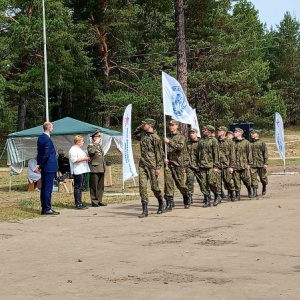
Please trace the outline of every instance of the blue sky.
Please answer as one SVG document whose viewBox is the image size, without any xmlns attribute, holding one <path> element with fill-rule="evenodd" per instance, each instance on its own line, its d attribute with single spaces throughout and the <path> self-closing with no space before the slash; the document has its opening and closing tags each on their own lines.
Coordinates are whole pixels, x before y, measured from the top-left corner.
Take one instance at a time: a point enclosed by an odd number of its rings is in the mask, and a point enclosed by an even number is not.
<svg viewBox="0 0 300 300">
<path fill-rule="evenodd" d="M 283 18 L 285 11 L 289 11 L 293 17 L 300 21 L 300 0 L 249 0 L 249 2 L 252 2 L 255 7 L 259 12 L 260 21 L 263 23 L 267 23 L 267 28 L 270 28 L 272 25 L 275 29 L 280 22 Z"/>
</svg>

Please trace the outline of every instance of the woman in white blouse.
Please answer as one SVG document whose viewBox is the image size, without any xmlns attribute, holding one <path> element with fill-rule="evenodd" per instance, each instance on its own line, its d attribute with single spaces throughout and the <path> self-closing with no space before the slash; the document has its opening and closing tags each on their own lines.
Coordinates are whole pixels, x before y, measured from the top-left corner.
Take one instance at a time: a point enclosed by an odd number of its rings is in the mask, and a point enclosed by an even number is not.
<svg viewBox="0 0 300 300">
<path fill-rule="evenodd" d="M 74 193 L 75 205 L 77 209 L 86 209 L 89 207 L 84 206 L 82 202 L 82 191 L 84 190 L 86 177 L 86 173 L 90 172 L 88 163 L 90 159 L 87 155 L 81 148 L 84 143 L 83 137 L 77 134 L 74 138 L 74 145 L 70 148 L 69 153 L 69 158 L 71 174 L 73 175 L 74 181 Z"/>
</svg>

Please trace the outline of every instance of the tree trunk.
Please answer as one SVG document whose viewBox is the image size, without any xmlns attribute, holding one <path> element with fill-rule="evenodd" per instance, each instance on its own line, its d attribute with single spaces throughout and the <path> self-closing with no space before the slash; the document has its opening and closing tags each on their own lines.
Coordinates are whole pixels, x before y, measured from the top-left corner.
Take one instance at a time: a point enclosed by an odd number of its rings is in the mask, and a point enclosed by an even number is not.
<svg viewBox="0 0 300 300">
<path fill-rule="evenodd" d="M 24 96 L 22 96 L 19 101 L 18 108 L 18 123 L 17 130 L 20 131 L 24 130 L 25 123 L 26 111 L 26 100 Z"/>
<path fill-rule="evenodd" d="M 176 38 L 177 60 L 177 78 L 183 89 L 186 96 L 187 94 L 187 68 L 186 49 L 185 32 L 184 9 L 184 0 L 175 0 L 175 20 Z M 180 130 L 186 137 L 188 132 L 187 124 L 181 124 Z"/>
</svg>

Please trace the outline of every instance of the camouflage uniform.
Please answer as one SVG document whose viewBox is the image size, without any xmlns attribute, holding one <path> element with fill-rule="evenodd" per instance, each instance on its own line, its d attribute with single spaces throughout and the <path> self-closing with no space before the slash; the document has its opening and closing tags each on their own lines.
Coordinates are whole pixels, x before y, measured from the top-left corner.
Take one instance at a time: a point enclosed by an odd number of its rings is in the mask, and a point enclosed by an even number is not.
<svg viewBox="0 0 300 300">
<path fill-rule="evenodd" d="M 252 154 L 250 142 L 244 138 L 241 139 L 235 139 L 234 142 L 235 165 L 235 169 L 233 179 L 234 177 L 234 181 L 235 189 L 237 192 L 237 196 L 238 200 L 240 195 L 239 195 L 241 187 L 241 181 L 244 181 L 243 182 L 247 188 L 250 197 L 251 191 L 251 180 L 250 171 L 246 169 L 248 165 L 252 165 Z"/>
<path fill-rule="evenodd" d="M 190 194 L 193 195 L 194 193 L 194 185 L 195 173 L 197 169 L 197 154 L 198 144 L 200 139 L 198 137 L 197 140 L 188 140 L 186 144 L 187 149 L 189 156 L 189 164 L 186 173 L 186 184 L 188 188 Z M 200 186 L 199 179 L 196 174 L 196 179 Z"/>
<path fill-rule="evenodd" d="M 138 128 L 134 133 L 133 137 L 140 141 L 140 155 L 141 155 L 139 163 L 139 188 L 141 200 L 142 203 L 148 203 L 149 201 L 147 190 L 147 181 L 150 180 L 151 189 L 155 196 L 158 200 L 162 200 L 162 193 L 159 187 L 158 178 L 155 174 L 155 170 L 157 170 L 161 168 L 163 164 L 162 149 L 162 145 L 160 137 L 157 134 L 155 130 L 152 132 L 146 132 Z"/>
<path fill-rule="evenodd" d="M 212 169 L 220 167 L 219 160 L 219 146 L 216 138 L 211 137 L 207 136 L 208 137 L 201 138 L 199 142 L 198 148 L 197 159 L 197 164 L 199 168 L 198 172 L 200 180 L 200 190 L 204 195 L 205 199 L 210 197 L 210 190 L 215 194 L 220 194 L 220 183 L 218 177 Z"/>
<path fill-rule="evenodd" d="M 232 141 L 226 138 L 222 139 L 221 137 L 218 138 L 219 146 L 220 165 L 222 172 L 221 176 L 224 183 L 225 188 L 230 192 L 234 192 L 234 187 L 233 174 L 228 173 L 228 168 L 234 168 L 235 157 L 234 144 Z"/>
<path fill-rule="evenodd" d="M 171 141 L 166 145 L 167 151 L 167 159 L 169 160 L 169 164 L 165 166 L 164 170 L 165 182 L 165 187 L 164 191 L 166 199 L 173 199 L 174 193 L 174 183 L 184 197 L 188 194 L 188 189 L 185 183 L 185 170 L 188 165 L 189 161 L 188 153 L 186 148 L 186 144 L 185 137 L 180 133 L 178 132 L 174 134 L 169 133 L 166 137 Z"/>
<path fill-rule="evenodd" d="M 251 167 L 251 186 L 256 189 L 258 188 L 258 182 L 257 175 L 259 176 L 261 183 L 265 186 L 268 184 L 267 171 L 263 166 L 268 164 L 268 152 L 267 147 L 265 142 L 260 139 L 256 139 L 251 142 L 253 161 L 253 163 Z"/>
</svg>

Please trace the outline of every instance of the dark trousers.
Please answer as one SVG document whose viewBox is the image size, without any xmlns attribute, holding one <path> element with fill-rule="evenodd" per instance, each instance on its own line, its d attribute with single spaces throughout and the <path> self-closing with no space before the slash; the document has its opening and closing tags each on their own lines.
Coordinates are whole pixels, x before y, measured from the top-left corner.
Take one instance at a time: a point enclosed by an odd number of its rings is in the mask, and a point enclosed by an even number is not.
<svg viewBox="0 0 300 300">
<path fill-rule="evenodd" d="M 42 213 L 51 209 L 51 200 L 53 187 L 53 183 L 55 176 L 56 173 L 41 172 L 41 183 L 40 198 Z"/>
<path fill-rule="evenodd" d="M 74 195 L 75 205 L 77 206 L 82 204 L 82 192 L 84 189 L 85 187 L 86 175 L 85 173 L 83 174 L 75 174 L 73 175 L 74 181 Z"/>
<path fill-rule="evenodd" d="M 92 204 L 97 204 L 102 202 L 103 195 L 104 191 L 104 178 L 105 174 L 103 173 L 90 173 L 90 183 L 89 181 L 90 187 L 90 195 Z"/>
</svg>

